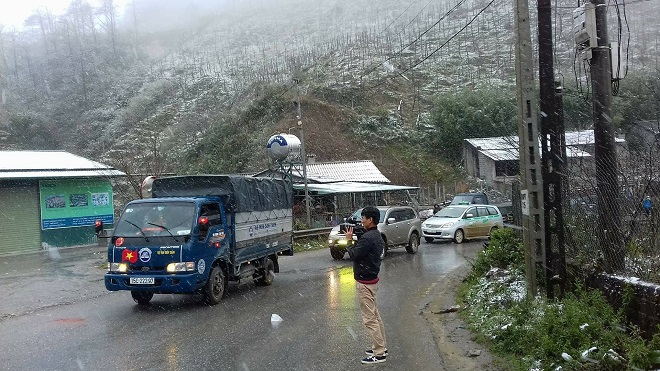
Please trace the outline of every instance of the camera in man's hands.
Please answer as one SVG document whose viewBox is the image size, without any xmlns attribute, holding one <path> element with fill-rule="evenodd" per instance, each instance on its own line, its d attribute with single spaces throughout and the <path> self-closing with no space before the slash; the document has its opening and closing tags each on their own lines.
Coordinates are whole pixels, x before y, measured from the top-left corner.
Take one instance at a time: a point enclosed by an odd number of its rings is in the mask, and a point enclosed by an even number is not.
<svg viewBox="0 0 660 371">
<path fill-rule="evenodd" d="M 365 228 L 362 226 L 361 222 L 359 222 L 355 224 L 347 222 L 343 223 L 342 223 L 338 226 L 340 226 L 339 233 L 342 234 L 346 234 L 346 231 L 348 227 L 353 227 L 353 235 L 357 237 L 357 239 L 360 239 L 362 235 L 366 232 Z"/>
</svg>

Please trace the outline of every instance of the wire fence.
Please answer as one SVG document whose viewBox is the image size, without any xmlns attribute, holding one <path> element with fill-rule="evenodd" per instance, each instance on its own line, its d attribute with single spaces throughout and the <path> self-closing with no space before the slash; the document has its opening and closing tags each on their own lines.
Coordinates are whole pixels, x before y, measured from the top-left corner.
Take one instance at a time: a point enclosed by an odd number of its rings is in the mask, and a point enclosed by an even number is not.
<svg viewBox="0 0 660 371">
<path fill-rule="evenodd" d="M 660 216 L 657 209 L 658 196 L 660 195 L 660 165 L 657 160 L 659 149 L 657 139 L 647 142 L 628 145 L 624 142 L 616 142 L 617 162 L 607 161 L 597 164 L 592 156 L 584 156 L 580 158 L 568 158 L 568 167 L 565 185 L 564 212 L 566 251 L 567 262 L 584 266 L 590 266 L 597 270 L 633 277 L 660 284 Z M 617 175 L 616 183 L 605 184 L 596 182 L 596 175 L 599 165 L 609 171 L 616 165 Z M 608 185 L 615 185 L 616 189 L 608 189 Z M 602 209 L 604 215 L 599 215 Z"/>
</svg>

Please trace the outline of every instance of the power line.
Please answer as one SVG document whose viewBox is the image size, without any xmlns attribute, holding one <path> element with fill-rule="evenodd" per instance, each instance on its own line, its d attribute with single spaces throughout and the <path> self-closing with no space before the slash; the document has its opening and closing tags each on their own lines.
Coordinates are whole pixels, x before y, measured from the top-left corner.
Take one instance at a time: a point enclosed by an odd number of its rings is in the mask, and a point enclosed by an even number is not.
<svg viewBox="0 0 660 371">
<path fill-rule="evenodd" d="M 471 24 L 475 21 L 477 17 L 481 14 L 497 0 L 492 0 L 483 8 L 467 23 L 458 31 L 455 33 L 441 45 L 428 55 L 403 71 L 397 74 L 397 76 L 401 76 L 405 78 L 403 74 L 416 67 L 428 59 L 445 46 L 452 40 L 456 37 L 463 31 Z M 369 88 L 373 89 L 385 83 L 388 80 L 384 80 L 384 81 L 375 85 Z"/>
<path fill-rule="evenodd" d="M 395 18 L 388 26 L 379 33 L 381 34 L 383 33 L 403 15 L 415 2 L 414 1 L 410 3 L 408 7 Z"/>
<path fill-rule="evenodd" d="M 400 54 L 405 50 L 416 42 L 420 40 L 422 36 L 423 36 L 431 30 L 443 20 L 464 3 L 467 1 L 465 0 L 461 0 L 455 6 L 446 13 L 437 21 L 423 32 L 414 40 L 402 48 L 397 52 L 391 56 L 386 58 L 386 59 L 360 76 L 360 79 L 367 75 L 368 75 L 374 71 L 382 65 L 395 57 Z"/>
</svg>

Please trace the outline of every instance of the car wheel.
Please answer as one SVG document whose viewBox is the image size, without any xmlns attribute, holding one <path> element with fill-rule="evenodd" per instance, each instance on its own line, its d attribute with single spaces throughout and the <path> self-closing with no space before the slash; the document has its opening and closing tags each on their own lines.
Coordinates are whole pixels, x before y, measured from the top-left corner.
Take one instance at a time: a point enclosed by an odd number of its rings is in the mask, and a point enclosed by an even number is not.
<svg viewBox="0 0 660 371">
<path fill-rule="evenodd" d="M 490 238 L 492 235 L 494 231 L 498 230 L 498 228 L 499 227 L 495 226 L 491 228 L 488 236 Z"/>
<path fill-rule="evenodd" d="M 213 305 L 218 304 L 224 295 L 226 286 L 226 282 L 224 273 L 221 268 L 222 267 L 216 265 L 212 268 L 204 290 L 205 301 L 209 304 Z"/>
<path fill-rule="evenodd" d="M 330 248 L 330 253 L 333 259 L 336 260 L 342 260 L 345 254 L 346 250 L 344 249 L 342 249 Z"/>
<path fill-rule="evenodd" d="M 410 237 L 408 245 L 406 247 L 406 251 L 410 254 L 414 254 L 418 251 L 420 238 L 419 237 L 417 233 L 412 233 Z"/>
<path fill-rule="evenodd" d="M 260 269 L 260 276 L 254 280 L 255 284 L 259 286 L 267 286 L 272 285 L 274 279 L 275 273 L 274 275 L 275 268 L 273 260 L 267 257 L 264 266 L 264 267 Z"/>
<path fill-rule="evenodd" d="M 460 244 L 465 241 L 463 229 L 457 229 L 454 235 L 454 242 L 458 244 Z"/>
<path fill-rule="evenodd" d="M 139 305 L 148 305 L 151 299 L 153 298 L 154 294 L 153 292 L 139 291 L 131 291 L 131 295 L 134 301 Z"/>
<path fill-rule="evenodd" d="M 432 243 L 434 240 L 434 238 L 430 237 L 424 237 L 425 241 L 428 243 Z"/>
</svg>

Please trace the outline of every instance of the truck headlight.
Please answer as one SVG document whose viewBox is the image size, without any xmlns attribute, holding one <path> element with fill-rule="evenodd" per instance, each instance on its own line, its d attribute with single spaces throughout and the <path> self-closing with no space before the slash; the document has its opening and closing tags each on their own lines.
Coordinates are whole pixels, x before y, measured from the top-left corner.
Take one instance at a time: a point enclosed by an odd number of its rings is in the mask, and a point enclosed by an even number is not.
<svg viewBox="0 0 660 371">
<path fill-rule="evenodd" d="M 128 264 L 126 263 L 110 263 L 109 267 L 109 271 L 112 272 L 116 272 L 123 273 L 127 272 L 128 268 Z"/>
<path fill-rule="evenodd" d="M 178 272 L 193 271 L 195 270 L 195 263 L 193 262 L 180 262 L 178 263 L 171 263 L 167 265 L 166 270 L 167 272 L 172 273 Z"/>
</svg>

